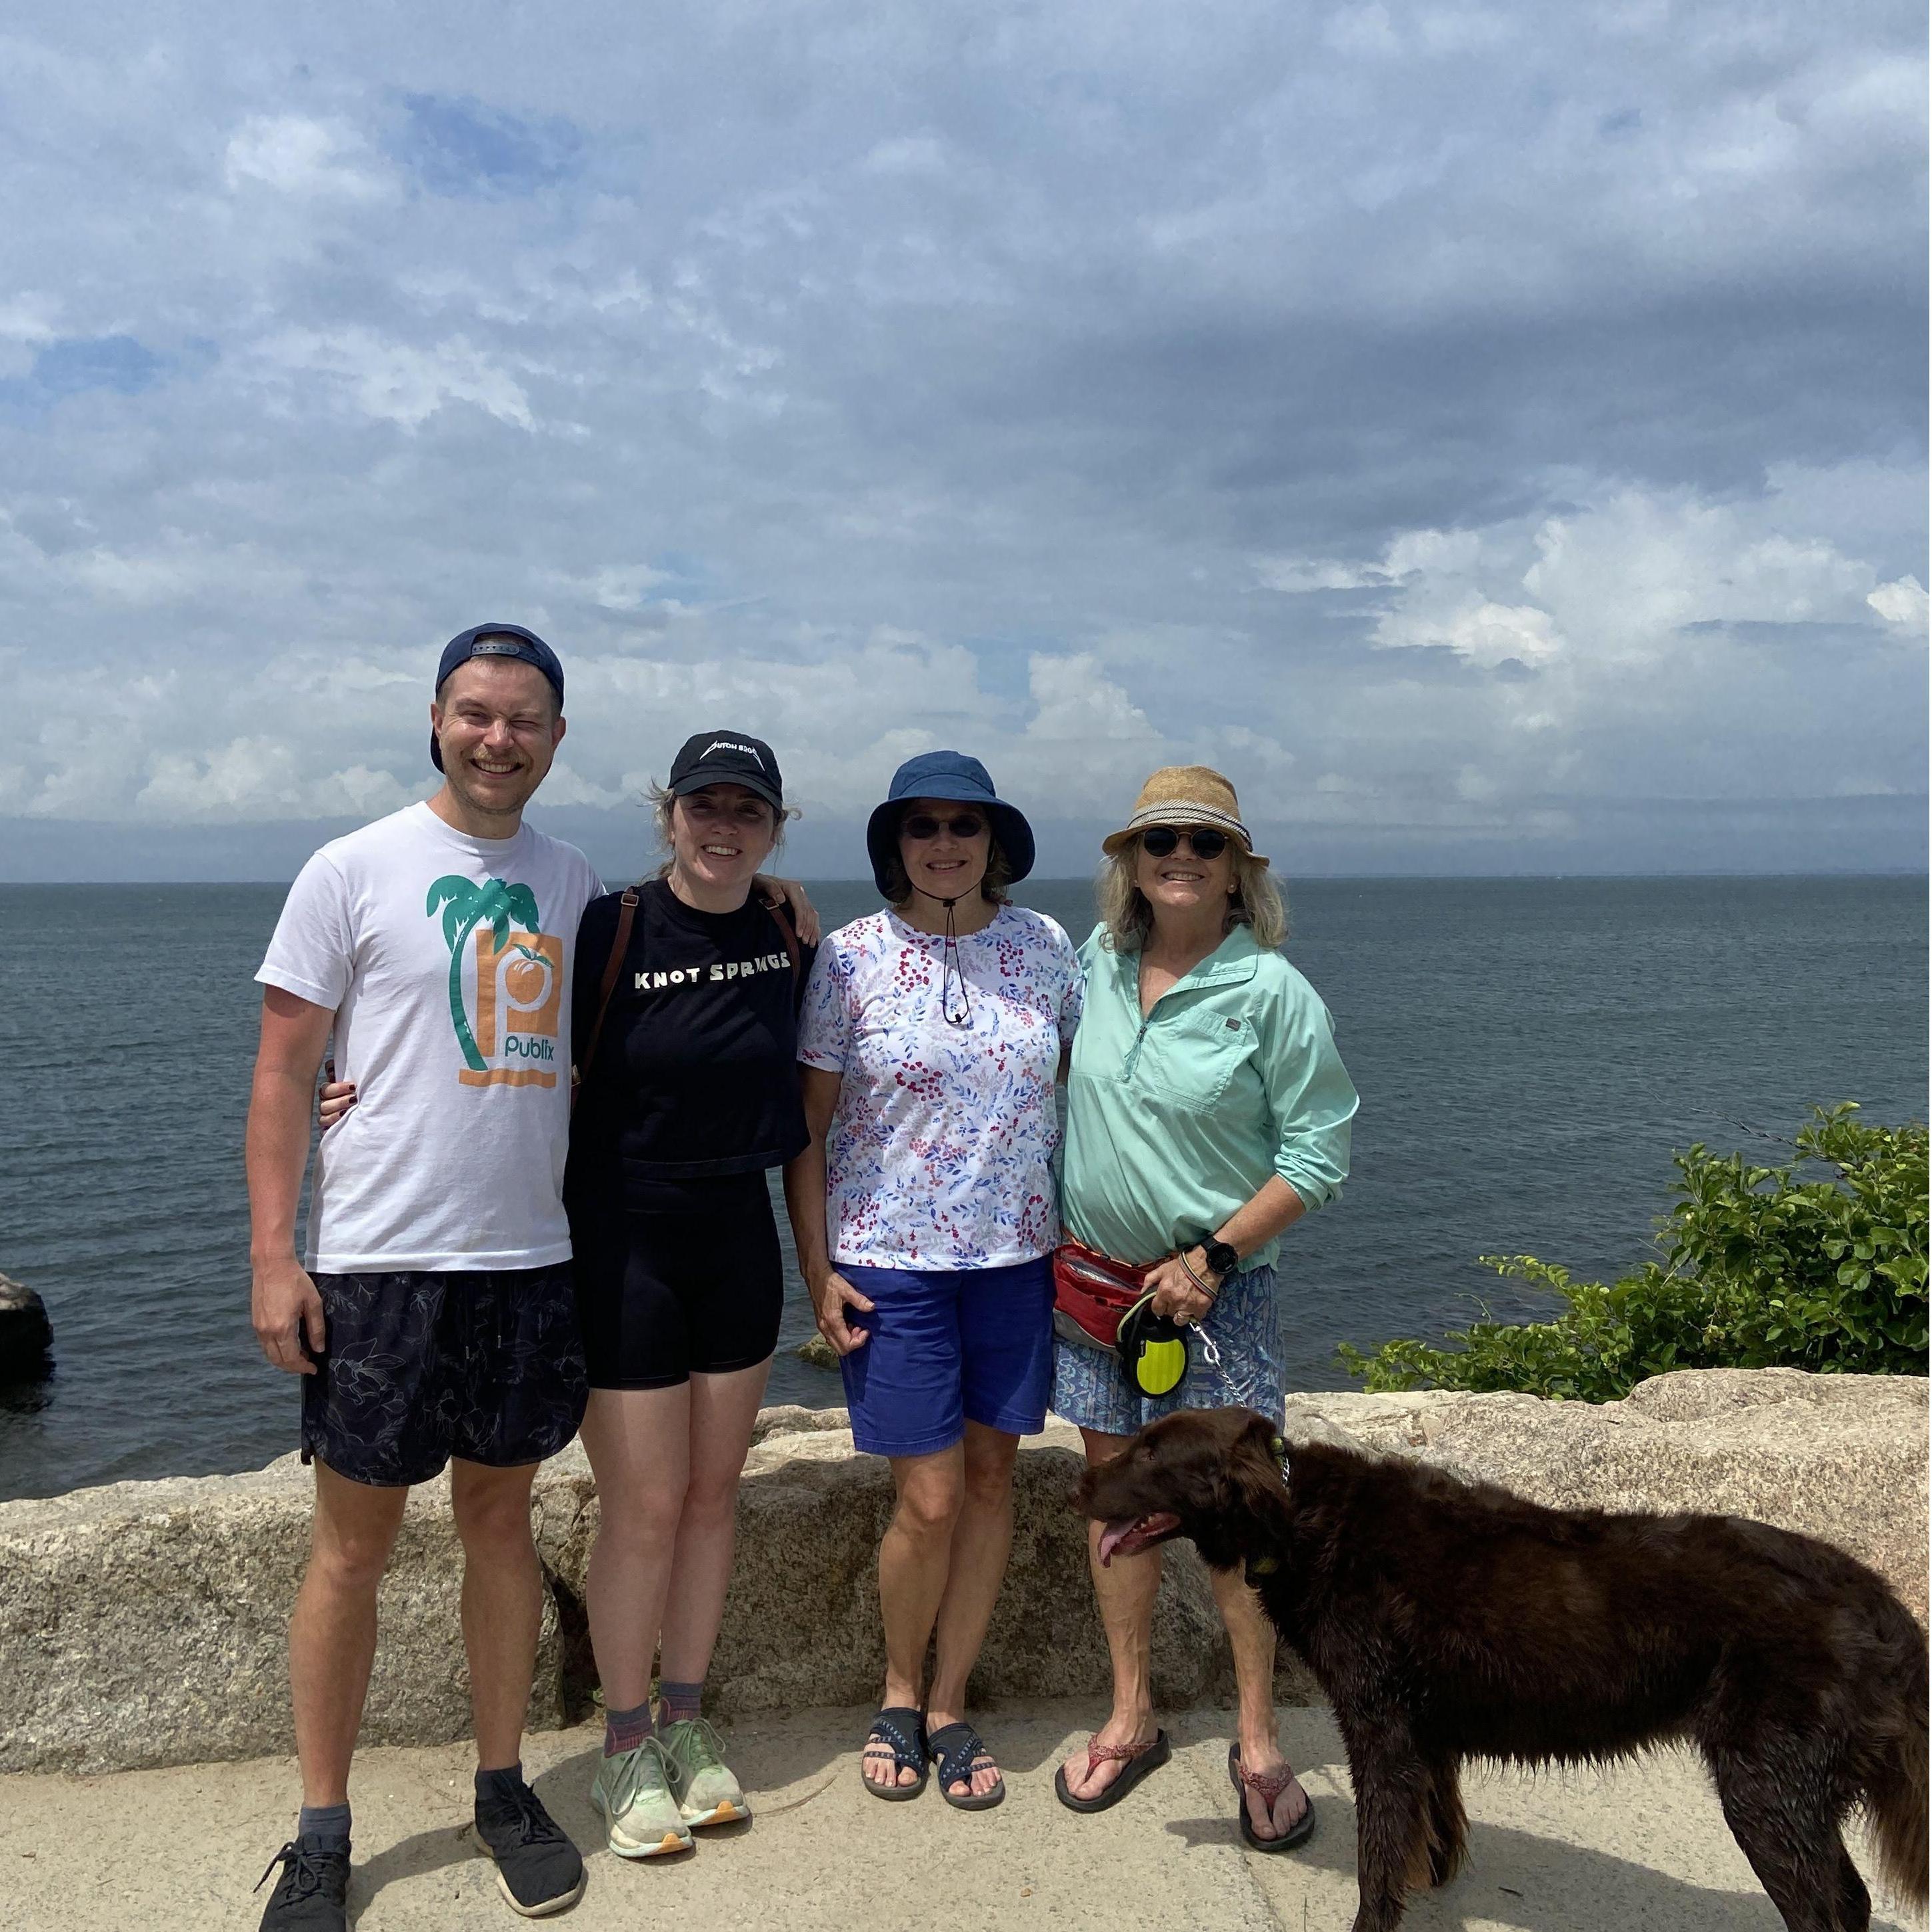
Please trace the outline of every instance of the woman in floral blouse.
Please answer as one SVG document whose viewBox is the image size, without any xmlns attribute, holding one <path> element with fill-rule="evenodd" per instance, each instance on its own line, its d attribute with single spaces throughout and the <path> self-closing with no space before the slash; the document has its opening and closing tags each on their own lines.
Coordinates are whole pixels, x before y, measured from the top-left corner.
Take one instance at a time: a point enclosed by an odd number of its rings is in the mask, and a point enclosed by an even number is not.
<svg viewBox="0 0 1932 1932">
<path fill-rule="evenodd" d="M 964 1714 L 965 1691 L 1006 1568 L 1012 1528 L 1011 1482 L 1019 1438 L 1042 1429 L 1053 1365 L 1051 1256 L 1059 1234 L 1052 1165 L 1058 1138 L 1053 1089 L 1082 1010 L 1081 970 L 1069 938 L 1052 920 L 1007 903 L 1004 889 L 1030 869 L 1034 841 L 1024 816 L 1001 800 L 978 760 L 945 751 L 902 764 L 867 832 L 874 877 L 890 908 L 831 933 L 821 946 L 807 991 L 799 1046 L 811 1148 L 787 1169 L 787 1192 L 802 1266 L 824 1336 L 839 1354 L 856 1448 L 890 1458 L 898 1502 L 880 1547 L 879 1576 L 887 1658 L 884 1695 L 863 1756 L 868 1789 L 887 1800 L 916 1796 L 935 1761 L 946 1802 L 963 1809 L 988 1809 L 1005 1795 L 998 1766 Z M 937 1660 L 926 1698 L 920 1698 L 922 1661 L 936 1630 Z"/>
</svg>

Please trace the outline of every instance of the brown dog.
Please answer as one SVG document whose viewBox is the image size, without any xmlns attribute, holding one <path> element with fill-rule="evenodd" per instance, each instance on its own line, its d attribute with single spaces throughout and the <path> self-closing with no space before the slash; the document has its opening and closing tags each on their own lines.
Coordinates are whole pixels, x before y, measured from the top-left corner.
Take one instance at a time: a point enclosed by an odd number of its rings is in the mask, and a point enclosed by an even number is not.
<svg viewBox="0 0 1932 1932">
<path fill-rule="evenodd" d="M 1460 1760 L 1472 1755 L 1534 1765 L 1609 1760 L 1674 1740 L 1694 1742 L 1709 1766 L 1728 1824 L 1792 1932 L 1864 1932 L 1870 1905 L 1839 1830 L 1854 1806 L 1866 1810 L 1887 1884 L 1922 1905 L 1928 1881 L 1928 1659 L 1924 1635 L 1880 1577 L 1822 1542 L 1738 1517 L 1553 1510 L 1407 1461 L 1311 1444 L 1287 1454 L 1274 1425 L 1250 1409 L 1178 1412 L 1144 1428 L 1120 1455 L 1082 1477 L 1076 1506 L 1102 1522 L 1102 1561 L 1184 1536 L 1217 1569 L 1244 1566 L 1279 1631 L 1322 1683 L 1345 1742 L 1358 1804 L 1358 1932 L 1390 1932 L 1412 1886 L 1444 1883 L 1462 1859 L 1466 1824 L 1457 1786 Z"/>
</svg>

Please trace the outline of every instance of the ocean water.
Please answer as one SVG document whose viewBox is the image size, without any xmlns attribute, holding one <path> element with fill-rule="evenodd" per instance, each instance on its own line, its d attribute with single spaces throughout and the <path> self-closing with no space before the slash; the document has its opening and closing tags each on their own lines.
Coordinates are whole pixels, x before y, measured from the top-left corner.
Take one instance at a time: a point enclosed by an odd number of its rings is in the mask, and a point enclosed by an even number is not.
<svg viewBox="0 0 1932 1932">
<path fill-rule="evenodd" d="M 1584 1273 L 1616 1270 L 1641 1258 L 1667 1196 L 1672 1150 L 1699 1140 L 1726 1148 L 1795 1129 L 1810 1105 L 1856 1098 L 1874 1119 L 1924 1118 L 1927 1086 L 1927 883 L 1921 878 L 1310 881 L 1291 889 L 1292 956 L 1325 997 L 1363 1100 L 1348 1190 L 1287 1239 L 1285 1340 L 1294 1386 L 1346 1387 L 1334 1346 L 1458 1325 L 1481 1300 L 1502 1314 L 1539 1313 L 1546 1304 L 1475 1264 L 1483 1252 L 1532 1252 Z M 57 1375 L 43 1391 L 0 1412 L 0 1498 L 50 1494 L 110 1480 L 250 1468 L 296 1444 L 296 1388 L 260 1359 L 248 1323 L 247 1222 L 241 1148 L 259 996 L 251 979 L 284 896 L 279 886 L 0 886 L 0 990 L 12 1046 L 0 1115 L 0 1268 L 42 1292 L 55 1329 Z M 791 1354 L 812 1324 L 795 1279 L 769 1400 L 836 1404 L 838 1381 Z M 1084 937 L 1092 918 L 1086 883 L 1034 881 L 1021 895 Z M 870 888 L 847 882 L 813 889 L 830 925 L 874 906 Z"/>
</svg>

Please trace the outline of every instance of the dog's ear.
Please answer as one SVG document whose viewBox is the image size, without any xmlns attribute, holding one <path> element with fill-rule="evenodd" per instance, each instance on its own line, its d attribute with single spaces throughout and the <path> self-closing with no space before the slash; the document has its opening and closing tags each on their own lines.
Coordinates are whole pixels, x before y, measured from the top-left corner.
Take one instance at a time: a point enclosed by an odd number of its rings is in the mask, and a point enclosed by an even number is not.
<svg viewBox="0 0 1932 1932">
<path fill-rule="evenodd" d="M 1250 1558 L 1249 1569 L 1265 1574 L 1274 1565 L 1271 1538 L 1265 1548 L 1259 1539 L 1272 1528 L 1285 1496 L 1282 1465 L 1286 1448 L 1279 1430 L 1265 1416 L 1252 1413 L 1233 1443 L 1226 1460 L 1224 1474 L 1232 1504 L 1250 1520 L 1257 1535 Z"/>
<path fill-rule="evenodd" d="M 1242 1519 L 1242 1571 L 1251 1590 L 1264 1587 L 1264 1580 L 1281 1568 L 1281 1516 L 1286 1498 L 1281 1480 L 1282 1433 L 1266 1416 L 1251 1414 L 1228 1450 L 1223 1480 L 1230 1511 Z"/>
</svg>

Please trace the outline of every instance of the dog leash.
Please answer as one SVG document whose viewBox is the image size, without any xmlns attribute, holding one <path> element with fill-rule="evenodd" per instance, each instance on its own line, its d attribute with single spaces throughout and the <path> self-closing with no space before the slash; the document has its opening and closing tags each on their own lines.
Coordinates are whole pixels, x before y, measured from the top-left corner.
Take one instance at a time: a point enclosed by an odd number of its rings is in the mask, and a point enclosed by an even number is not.
<svg viewBox="0 0 1932 1932">
<path fill-rule="evenodd" d="M 1207 1364 L 1216 1371 L 1242 1406 L 1257 1408 L 1256 1396 L 1259 1391 L 1259 1376 L 1238 1378 L 1225 1364 L 1220 1351 L 1204 1326 L 1197 1325 L 1192 1332 L 1198 1337 Z"/>
<path fill-rule="evenodd" d="M 1202 1327 L 1196 1329 L 1204 1359 L 1219 1374 L 1244 1406 L 1256 1410 L 1259 1376 L 1238 1378 L 1226 1366 L 1213 1337 Z M 1292 1458 L 1285 1436 L 1278 1431 L 1271 1439 L 1270 1448 L 1277 1460 L 1280 1474 L 1285 1486 L 1292 1486 Z M 1279 1569 L 1279 1560 L 1271 1556 L 1249 1558 L 1243 1568 L 1247 1580 L 1252 1587 L 1257 1578 L 1273 1574 Z"/>
<path fill-rule="evenodd" d="M 1201 1343 L 1205 1362 L 1219 1372 L 1242 1406 L 1259 1411 L 1256 1397 L 1258 1392 L 1259 1376 L 1238 1378 L 1226 1365 L 1216 1344 L 1203 1326 L 1194 1330 Z M 1291 1480 L 1291 1458 L 1285 1438 L 1277 1432 L 1271 1444 L 1279 1461 L 1280 1474 L 1286 1485 Z"/>
</svg>

